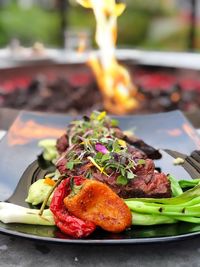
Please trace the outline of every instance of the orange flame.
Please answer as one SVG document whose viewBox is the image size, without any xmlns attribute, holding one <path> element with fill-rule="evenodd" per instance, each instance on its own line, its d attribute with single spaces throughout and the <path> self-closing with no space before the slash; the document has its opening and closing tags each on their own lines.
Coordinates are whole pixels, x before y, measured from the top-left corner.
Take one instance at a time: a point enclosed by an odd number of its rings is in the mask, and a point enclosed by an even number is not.
<svg viewBox="0 0 200 267">
<path fill-rule="evenodd" d="M 97 59 L 96 55 L 92 55 L 89 61 L 89 64 L 92 68 L 96 78 L 99 86 L 104 98 L 104 105 L 107 110 L 113 113 L 118 114 L 124 114 L 128 113 L 134 109 L 138 107 L 138 102 L 135 97 L 136 97 L 137 91 L 136 87 L 132 84 L 130 76 L 127 70 L 121 65 L 117 61 L 115 55 L 115 49 L 117 37 L 117 17 L 121 15 L 125 9 L 125 5 L 122 3 L 116 3 L 115 0 L 77 0 L 81 5 L 87 8 L 92 8 L 94 13 L 97 25 L 96 30 L 96 41 L 99 47 L 100 56 Z"/>
<path fill-rule="evenodd" d="M 87 37 L 84 33 L 80 33 L 79 36 L 79 40 L 77 49 L 77 53 L 80 54 L 82 54 L 85 50 L 86 52 L 87 46 Z"/>
</svg>

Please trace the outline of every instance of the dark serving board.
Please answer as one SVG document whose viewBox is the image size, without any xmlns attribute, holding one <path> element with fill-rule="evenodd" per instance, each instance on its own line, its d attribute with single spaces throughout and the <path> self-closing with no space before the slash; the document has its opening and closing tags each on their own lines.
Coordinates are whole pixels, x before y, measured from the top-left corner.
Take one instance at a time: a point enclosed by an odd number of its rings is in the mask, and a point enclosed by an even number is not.
<svg viewBox="0 0 200 267">
<path fill-rule="evenodd" d="M 23 111 L 17 118 L 6 135 L 0 143 L 0 201 L 6 201 L 8 198 L 11 203 L 27 206 L 24 200 L 26 197 L 29 186 L 35 180 L 43 177 L 44 173 L 38 166 L 36 159 L 41 152 L 40 148 L 37 145 L 38 141 L 45 138 L 57 138 L 64 132 L 67 125 L 72 119 L 72 117 L 63 115 L 47 114 Z M 185 154 L 189 154 L 196 149 L 200 149 L 200 138 L 194 129 L 180 111 L 148 115 L 116 117 L 120 122 L 120 127 L 124 130 L 131 130 L 139 137 L 145 140 L 145 142 L 161 150 L 163 154 L 162 159 L 155 161 L 156 166 L 160 168 L 166 173 L 170 173 L 178 179 L 192 179 L 185 169 L 181 166 L 173 166 L 173 158 L 163 151 L 163 149 L 169 149 L 178 151 Z M 128 244 L 152 242 L 165 242 L 184 238 L 200 234 L 200 225 L 196 225 L 187 223 L 182 223 L 149 227 L 139 227 L 133 226 L 131 229 L 119 234 L 113 234 L 98 230 L 86 239 L 76 240 L 63 235 L 57 228 L 33 225 L 13 224 L 6 224 L 0 223 L 0 232 L 7 234 L 51 242 L 89 244 L 120 244 L 124 243 Z"/>
</svg>

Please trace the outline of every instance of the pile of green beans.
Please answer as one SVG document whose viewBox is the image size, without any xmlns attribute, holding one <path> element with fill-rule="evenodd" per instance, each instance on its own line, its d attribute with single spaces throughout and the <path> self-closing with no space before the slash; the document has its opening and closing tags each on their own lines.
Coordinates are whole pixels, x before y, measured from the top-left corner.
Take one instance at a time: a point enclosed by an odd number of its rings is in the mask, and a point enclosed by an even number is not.
<svg viewBox="0 0 200 267">
<path fill-rule="evenodd" d="M 171 181 L 174 180 L 174 185 L 172 181 L 171 183 L 172 189 L 172 194 L 175 196 L 171 198 L 164 198 L 160 199 L 154 198 L 134 198 L 126 199 L 125 202 L 128 206 L 132 213 L 132 225 L 149 225 L 164 224 L 175 223 L 179 221 L 183 221 L 193 223 L 200 223 L 200 179 L 188 181 L 183 180 L 178 182 L 172 177 L 170 177 Z M 187 188 L 191 188 L 184 192 L 182 191 Z"/>
</svg>

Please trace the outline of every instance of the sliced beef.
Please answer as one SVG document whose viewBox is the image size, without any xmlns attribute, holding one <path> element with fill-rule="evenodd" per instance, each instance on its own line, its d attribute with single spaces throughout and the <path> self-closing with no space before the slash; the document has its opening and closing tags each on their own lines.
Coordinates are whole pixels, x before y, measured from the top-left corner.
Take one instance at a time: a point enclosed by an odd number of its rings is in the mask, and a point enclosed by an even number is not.
<svg viewBox="0 0 200 267">
<path fill-rule="evenodd" d="M 135 174 L 135 178 L 129 180 L 126 185 L 121 185 L 117 184 L 117 177 L 121 174 L 111 169 L 105 171 L 111 176 L 108 176 L 100 172 L 88 159 L 86 153 L 80 164 L 74 165 L 72 170 L 67 169 L 67 160 L 66 158 L 69 153 L 69 148 L 71 152 L 76 152 L 76 155 L 80 155 L 84 152 L 84 148 L 80 144 L 76 144 L 68 148 L 67 134 L 66 134 L 57 140 L 57 148 L 61 156 L 58 160 L 56 166 L 62 175 L 71 176 L 85 176 L 89 168 L 91 174 L 91 178 L 105 183 L 115 192 L 121 197 L 125 198 L 138 197 L 155 197 L 162 198 L 171 196 L 171 192 L 170 183 L 166 175 L 162 173 L 156 173 L 154 163 L 151 159 L 147 157 L 146 152 L 149 148 L 149 155 L 151 151 L 156 151 L 154 148 L 153 150 L 142 141 L 141 144 L 140 149 L 128 144 L 127 146 L 128 152 L 132 155 L 132 159 L 137 163 L 141 159 L 145 159 L 145 164 L 138 164 L 131 170 Z M 122 139 L 126 139 L 123 133 L 120 129 L 116 128 L 116 137 Z M 130 143 L 134 141 L 132 140 Z"/>
<path fill-rule="evenodd" d="M 141 164 L 136 166 L 134 170 L 135 178 L 129 181 L 127 185 L 120 185 L 116 183 L 119 173 L 113 172 L 109 177 L 101 172 L 88 161 L 83 162 L 82 166 L 79 165 L 72 170 L 69 170 L 66 168 L 67 160 L 63 155 L 57 162 L 57 167 L 62 175 L 71 176 L 80 176 L 78 175 L 84 176 L 89 167 L 92 174 L 92 179 L 100 181 L 107 184 L 110 188 L 122 198 L 141 197 L 150 197 L 163 198 L 171 196 L 171 190 L 170 183 L 166 175 L 162 173 L 158 173 L 155 171 L 155 167 L 153 162 L 150 158 L 145 160 L 145 165 Z"/>
<path fill-rule="evenodd" d="M 137 163 L 137 160 L 142 159 L 147 159 L 147 155 L 142 151 L 132 146 L 128 145 L 128 153 L 132 154 L 133 161 L 134 159 Z"/>
<path fill-rule="evenodd" d="M 56 147 L 59 153 L 60 154 L 61 154 L 66 151 L 66 150 L 68 146 L 68 139 L 66 134 L 62 135 L 59 139 L 57 139 Z"/>
<path fill-rule="evenodd" d="M 90 169 L 92 165 L 93 166 L 89 160 L 87 159 L 83 159 L 81 167 L 79 164 L 74 166 L 72 170 L 67 169 L 67 161 L 68 163 L 66 156 L 65 158 L 65 154 L 63 154 L 58 160 L 56 164 L 56 167 L 62 175 L 65 175 L 66 177 L 73 176 L 85 176 L 86 173 L 89 167 Z"/>
<path fill-rule="evenodd" d="M 125 135 L 123 131 L 119 128 L 117 127 L 112 129 L 114 129 L 114 134 L 116 137 L 125 141 L 132 146 L 142 151 L 146 154 L 148 158 L 155 160 L 156 159 L 160 159 L 162 156 L 158 150 L 147 144 L 142 140 L 137 138 L 138 137 L 133 136 L 129 136 Z"/>
<path fill-rule="evenodd" d="M 133 184 L 135 188 L 135 195 L 141 196 L 141 193 L 142 193 L 143 193 L 143 197 L 157 198 L 170 197 L 171 197 L 171 188 L 170 183 L 167 177 L 164 173 L 154 173 L 152 177 L 150 182 L 146 184 L 144 182 L 142 186 L 142 178 L 141 180 L 138 176 L 138 180 L 136 179 Z M 141 189 L 143 189 L 142 192 Z"/>
<path fill-rule="evenodd" d="M 61 175 L 67 174 L 67 167 L 66 169 L 67 159 L 63 156 L 60 158 L 59 159 L 56 164 L 56 167 L 59 171 Z"/>
<path fill-rule="evenodd" d="M 125 136 L 124 140 L 131 145 L 141 150 L 146 153 L 147 157 L 154 160 L 156 159 L 160 159 L 162 156 L 160 152 L 158 152 L 160 151 L 147 144 L 142 140 L 141 139 L 137 139 L 133 137 L 129 137 Z"/>
<path fill-rule="evenodd" d="M 145 166 L 142 165 L 136 168 L 134 172 L 135 172 L 136 176 L 135 178 L 129 181 L 127 185 L 118 185 L 116 182 L 118 174 L 116 173 L 109 177 L 96 171 L 93 175 L 93 178 L 100 181 L 105 183 L 110 186 L 112 190 L 116 192 L 119 196 L 123 198 L 140 197 L 145 197 L 149 198 L 150 197 L 163 198 L 171 196 L 171 190 L 170 183 L 166 175 L 162 173 L 156 173 L 154 164 L 152 160 L 146 158 L 146 162 Z"/>
</svg>

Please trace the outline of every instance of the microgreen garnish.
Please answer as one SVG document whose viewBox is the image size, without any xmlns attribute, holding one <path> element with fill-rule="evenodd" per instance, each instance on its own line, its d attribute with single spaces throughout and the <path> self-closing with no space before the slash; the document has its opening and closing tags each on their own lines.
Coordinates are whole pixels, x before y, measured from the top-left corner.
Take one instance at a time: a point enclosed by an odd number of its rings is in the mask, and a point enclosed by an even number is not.
<svg viewBox="0 0 200 267">
<path fill-rule="evenodd" d="M 145 165 L 146 163 L 147 162 L 143 159 L 139 159 L 137 163 L 139 165 Z"/>
<path fill-rule="evenodd" d="M 111 122 L 111 126 L 113 127 L 117 127 L 119 125 L 119 121 L 115 119 L 112 119 Z"/>
<path fill-rule="evenodd" d="M 106 176 L 110 176 L 104 171 L 104 168 L 98 165 L 98 164 L 93 158 L 89 156 L 88 158 L 92 163 L 93 165 L 97 167 L 97 169 L 99 169 L 102 174 L 103 172 Z"/>
<path fill-rule="evenodd" d="M 72 162 L 67 162 L 66 167 L 68 168 L 66 169 L 72 170 L 74 166 L 74 163 Z"/>
<path fill-rule="evenodd" d="M 101 161 L 103 163 L 111 159 L 111 155 L 109 154 L 104 154 L 103 156 L 102 154 Z"/>
<path fill-rule="evenodd" d="M 72 176 L 70 179 L 70 186 L 71 192 L 73 190 L 74 184 L 74 178 Z"/>
<path fill-rule="evenodd" d="M 106 116 L 106 112 L 105 111 L 101 112 L 101 113 L 97 115 L 97 119 L 98 121 L 102 121 Z"/>
<path fill-rule="evenodd" d="M 129 181 L 125 178 L 127 177 L 125 177 L 121 175 L 117 177 L 117 182 L 116 180 L 117 184 L 122 185 L 126 185 L 128 182 Z"/>
<path fill-rule="evenodd" d="M 133 172 L 129 171 L 127 173 L 127 179 L 132 179 L 136 177 L 134 176 L 136 176 Z"/>
<path fill-rule="evenodd" d="M 99 143 L 96 143 L 95 147 L 96 151 L 100 152 L 104 154 L 107 154 L 109 152 L 105 146 Z"/>
<path fill-rule="evenodd" d="M 88 178 L 92 178 L 92 172 L 89 170 L 96 168 L 103 174 L 107 176 L 110 176 L 114 174 L 118 174 L 116 183 L 123 185 L 127 184 L 130 180 L 135 178 L 134 171 L 137 165 L 144 165 L 146 161 L 140 158 L 136 164 L 131 153 L 129 153 L 128 148 L 126 141 L 120 139 L 115 136 L 116 133 L 114 129 L 118 124 L 118 120 L 112 120 L 106 116 L 106 112 L 94 112 L 88 117 L 84 116 L 83 120 L 73 121 L 70 126 L 67 133 L 69 140 L 70 145 L 67 152 L 65 156 L 67 160 L 66 167 L 69 170 L 73 170 L 77 165 L 82 164 L 86 164 L 90 163 L 92 166 L 85 170 L 85 176 Z M 70 151 L 70 146 L 72 148 Z"/>
<path fill-rule="evenodd" d="M 70 187 L 71 191 L 69 197 L 75 196 L 81 189 L 83 185 L 76 185 L 74 181 L 74 179 L 72 176 L 70 179 Z"/>
</svg>

